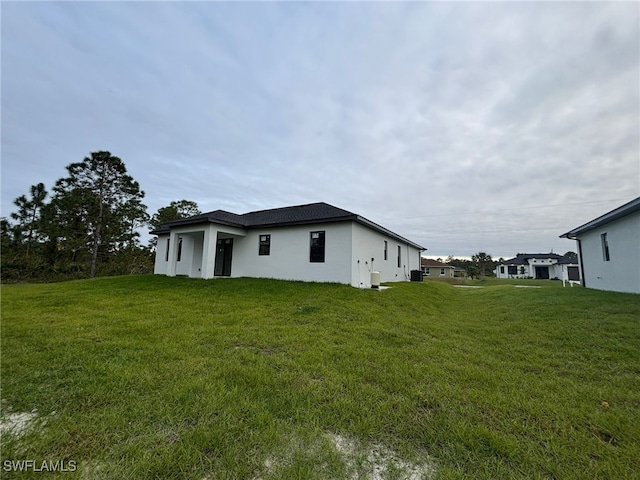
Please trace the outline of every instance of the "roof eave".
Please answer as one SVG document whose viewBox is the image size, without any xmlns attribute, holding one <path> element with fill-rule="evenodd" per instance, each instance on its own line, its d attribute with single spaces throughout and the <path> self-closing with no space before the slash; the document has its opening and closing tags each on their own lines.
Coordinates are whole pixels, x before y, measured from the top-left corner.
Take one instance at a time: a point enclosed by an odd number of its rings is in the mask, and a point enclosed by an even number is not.
<svg viewBox="0 0 640 480">
<path fill-rule="evenodd" d="M 633 213 L 640 211 L 640 197 L 635 199 L 576 228 L 559 236 L 559 238 L 576 239 L 580 235 L 619 219 L 623 218 Z"/>
</svg>

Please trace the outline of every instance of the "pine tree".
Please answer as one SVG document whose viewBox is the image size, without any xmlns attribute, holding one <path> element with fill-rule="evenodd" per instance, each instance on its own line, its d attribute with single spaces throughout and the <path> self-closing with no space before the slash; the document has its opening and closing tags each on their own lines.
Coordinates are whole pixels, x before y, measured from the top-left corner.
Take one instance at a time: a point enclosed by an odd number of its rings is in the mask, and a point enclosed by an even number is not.
<svg viewBox="0 0 640 480">
<path fill-rule="evenodd" d="M 54 227 L 50 230 L 50 236 L 57 237 L 64 249 L 72 252 L 72 261 L 77 261 L 80 253 L 89 251 L 90 276 L 95 277 L 97 270 L 99 253 L 116 249 L 124 242 L 135 242 L 135 227 L 147 221 L 146 207 L 141 203 L 145 193 L 140 190 L 139 184 L 128 175 L 124 164 L 121 159 L 106 151 L 93 152 L 81 162 L 70 164 L 67 168 L 69 176 L 58 180 L 53 189 L 55 194 L 47 213 L 47 220 L 54 223 Z"/>
<path fill-rule="evenodd" d="M 26 246 L 25 257 L 28 258 L 30 253 L 31 247 L 36 236 L 37 236 L 40 219 L 41 211 L 45 204 L 44 202 L 48 194 L 43 183 L 39 183 L 30 187 L 30 199 L 25 194 L 15 199 L 14 203 L 18 208 L 17 212 L 11 213 L 11 217 L 18 222 L 14 227 L 18 238 Z"/>
</svg>

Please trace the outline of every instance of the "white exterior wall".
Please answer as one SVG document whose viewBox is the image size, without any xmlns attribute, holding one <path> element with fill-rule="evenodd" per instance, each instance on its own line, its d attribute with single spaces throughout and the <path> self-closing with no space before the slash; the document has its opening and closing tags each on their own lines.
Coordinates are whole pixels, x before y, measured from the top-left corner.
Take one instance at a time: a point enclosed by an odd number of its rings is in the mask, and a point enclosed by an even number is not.
<svg viewBox="0 0 640 480">
<path fill-rule="evenodd" d="M 640 213 L 634 213 L 614 221 L 578 236 L 581 244 L 582 264 L 584 270 L 581 274 L 586 287 L 604 290 L 635 293 L 640 293 Z M 607 233 L 610 261 L 604 261 L 602 252 L 601 233 Z"/>
<path fill-rule="evenodd" d="M 169 235 L 159 235 L 155 260 L 154 273 L 172 276 L 183 275 L 198 278 L 213 278 L 217 238 L 233 237 L 233 246 L 231 268 L 231 277 L 279 278 L 277 279 L 343 283 L 359 287 L 370 287 L 371 258 L 374 258 L 373 270 L 381 272 L 381 282 L 389 282 L 410 280 L 410 271 L 420 268 L 420 250 L 355 222 L 333 222 L 327 223 L 245 230 L 213 224 L 174 228 Z M 325 231 L 325 262 L 310 262 L 310 232 Z M 259 239 L 260 235 L 270 235 L 270 255 L 259 255 Z M 182 240 L 181 260 L 177 262 L 178 240 L 181 236 Z M 384 240 L 388 242 L 388 260 L 384 261 Z M 401 247 L 401 267 L 397 266 L 398 245 Z M 169 257 L 167 262 L 167 241 L 171 237 Z"/>
<path fill-rule="evenodd" d="M 548 267 L 549 279 L 554 278 L 554 265 L 557 265 L 557 259 L 532 259 L 528 259 L 529 265 L 529 274 L 534 280 L 536 277 L 536 267 Z"/>
<path fill-rule="evenodd" d="M 513 275 L 509 275 L 508 270 L 509 272 L 509 265 L 504 264 L 503 265 L 499 265 L 495 268 L 496 278 L 502 279 L 515 278 L 520 278 L 520 279 L 535 275 L 535 271 L 530 269 L 530 265 L 516 265 L 517 274 Z M 504 273 L 500 272 L 500 266 L 504 266 Z M 524 273 L 520 273 L 521 271 L 521 267 L 524 267 Z"/>
<path fill-rule="evenodd" d="M 326 282 L 351 283 L 350 270 L 351 248 L 351 222 L 346 222 L 315 224 L 297 226 L 254 229 L 248 231 L 245 238 L 234 240 L 231 277 L 251 277 Z M 310 234 L 314 231 L 325 231 L 325 262 L 310 263 Z M 259 255 L 259 235 L 271 234 L 270 255 Z"/>
<path fill-rule="evenodd" d="M 530 277 L 535 278 L 536 274 L 535 269 L 536 266 L 545 266 L 549 267 L 549 279 L 557 278 L 557 279 L 561 280 L 568 275 L 567 270 L 568 266 L 577 266 L 577 264 L 558 264 L 556 259 L 529 259 L 529 265 L 517 265 L 517 275 L 508 275 L 508 264 L 498 265 L 496 269 L 495 268 L 496 277 L 500 279 L 515 278 L 526 278 Z M 502 265 L 504 268 L 504 273 L 499 272 Z M 524 267 L 524 273 L 520 273 L 522 267 Z"/>
<path fill-rule="evenodd" d="M 351 269 L 352 285 L 358 287 L 369 287 L 371 283 L 370 278 L 370 271 L 380 271 L 380 282 L 393 282 L 410 280 L 410 270 L 420 270 L 420 253 L 418 249 L 384 234 L 368 228 L 358 223 L 352 222 L 353 227 L 352 246 L 353 251 Z M 401 246 L 401 266 L 397 267 L 398 246 Z M 386 239 L 388 250 L 387 260 L 384 260 L 384 243 Z"/>
<path fill-rule="evenodd" d="M 161 274 L 168 275 L 168 262 L 166 261 L 166 257 L 167 239 L 169 239 L 169 235 L 168 234 L 164 235 L 158 235 L 158 238 L 156 246 L 156 251 L 154 267 L 154 274 Z"/>
</svg>

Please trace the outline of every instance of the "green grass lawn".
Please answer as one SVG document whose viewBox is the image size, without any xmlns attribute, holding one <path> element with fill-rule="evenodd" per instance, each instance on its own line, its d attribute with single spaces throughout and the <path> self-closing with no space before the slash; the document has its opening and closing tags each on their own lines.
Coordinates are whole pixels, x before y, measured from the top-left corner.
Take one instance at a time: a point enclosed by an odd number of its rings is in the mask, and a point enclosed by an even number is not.
<svg viewBox="0 0 640 480">
<path fill-rule="evenodd" d="M 481 289 L 458 288 L 439 282 L 393 284 L 393 288 L 381 292 L 336 285 L 249 279 L 198 280 L 155 276 L 105 278 L 44 285 L 2 286 L 1 387 L 3 426 L 0 474 L 2 478 L 175 479 L 350 479 L 487 478 L 611 479 L 640 478 L 640 296 L 565 287 L 559 282 L 543 282 L 541 288 L 522 288 L 490 281 Z M 10 472 L 6 461 L 26 460 L 75 462 L 75 473 Z"/>
</svg>

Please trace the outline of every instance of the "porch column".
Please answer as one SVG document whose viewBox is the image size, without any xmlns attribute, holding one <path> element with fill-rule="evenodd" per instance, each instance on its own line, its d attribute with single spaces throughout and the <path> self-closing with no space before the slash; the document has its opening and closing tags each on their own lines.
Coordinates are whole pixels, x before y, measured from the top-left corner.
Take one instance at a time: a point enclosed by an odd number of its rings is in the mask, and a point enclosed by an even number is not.
<svg viewBox="0 0 640 480">
<path fill-rule="evenodd" d="M 214 278 L 215 259 L 217 246 L 217 231 L 211 224 L 204 230 L 202 264 L 201 269 L 202 278 L 209 279 Z"/>
<path fill-rule="evenodd" d="M 178 234 L 173 231 L 170 232 L 169 249 L 169 253 L 167 275 L 170 276 L 176 276 L 176 269 L 178 246 Z"/>
</svg>

